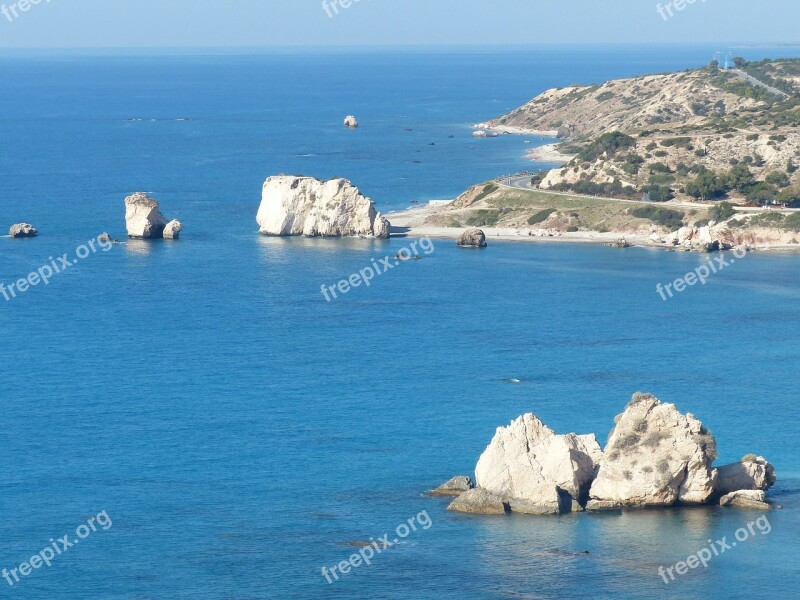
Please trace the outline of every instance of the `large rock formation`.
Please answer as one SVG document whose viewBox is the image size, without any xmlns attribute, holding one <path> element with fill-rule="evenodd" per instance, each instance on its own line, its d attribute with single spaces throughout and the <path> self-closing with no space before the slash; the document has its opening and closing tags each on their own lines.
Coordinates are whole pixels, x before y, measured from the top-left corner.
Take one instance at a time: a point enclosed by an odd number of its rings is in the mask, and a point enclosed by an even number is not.
<svg viewBox="0 0 800 600">
<path fill-rule="evenodd" d="M 670 506 L 677 503 L 696 504 L 707 503 L 713 494 L 715 473 L 710 466 L 716 457 L 716 444 L 713 437 L 694 416 L 681 414 L 673 404 L 661 403 L 654 395 L 636 394 L 622 415 L 618 417 L 617 424 L 609 438 L 597 477 L 591 487 L 589 509 L 617 506 Z"/>
<path fill-rule="evenodd" d="M 466 231 L 461 235 L 457 243 L 459 247 L 472 248 L 482 248 L 487 247 L 487 244 L 485 234 L 481 229 L 475 228 Z"/>
<path fill-rule="evenodd" d="M 364 196 L 348 180 L 336 179 L 325 182 L 310 177 L 276 176 L 267 179 L 263 187 L 262 200 L 257 216 L 257 220 L 262 234 L 281 236 L 303 235 L 311 237 L 369 236 L 384 239 L 389 238 L 391 223 L 375 210 L 373 201 Z"/>
<path fill-rule="evenodd" d="M 10 237 L 15 238 L 25 238 L 34 237 L 38 234 L 38 230 L 30 224 L 26 223 L 14 224 L 10 229 L 9 232 Z"/>
<path fill-rule="evenodd" d="M 665 507 L 681 504 L 710 504 L 719 501 L 721 505 L 763 509 L 771 507 L 764 492 L 777 481 L 774 469 L 763 457 L 748 454 L 740 462 L 715 469 L 711 466 L 716 457 L 716 440 L 693 415 L 680 413 L 674 405 L 661 402 L 651 394 L 635 394 L 623 413 L 616 418 L 616 427 L 611 431 L 605 451 L 601 450 L 594 435 L 558 435 L 532 414 L 523 415 L 506 427 L 500 427 L 476 465 L 476 488 L 468 477 L 457 477 L 437 489 L 432 495 L 449 495 L 464 491 L 448 508 L 455 511 L 486 514 L 519 513 L 544 515 L 586 510 L 618 510 L 622 508 Z"/>
<path fill-rule="evenodd" d="M 158 202 L 142 192 L 137 192 L 125 199 L 126 211 L 126 224 L 128 237 L 138 239 L 159 239 L 163 237 L 168 221 L 160 211 Z M 171 225 L 178 223 L 177 232 L 180 232 L 180 224 L 176 221 L 171 221 Z M 174 226 L 172 232 L 173 238 L 175 231 Z"/>
<path fill-rule="evenodd" d="M 765 458 L 756 456 L 751 454 L 746 456 L 739 462 L 719 467 L 717 471 L 717 476 L 715 489 L 718 495 L 723 496 L 741 490 L 754 490 L 767 491 L 776 481 L 776 476 L 774 468 Z"/>
<path fill-rule="evenodd" d="M 508 500 L 514 512 L 516 503 L 518 512 L 559 512 L 559 505 L 563 503 L 559 495 L 559 489 L 578 502 L 586 498 L 602 454 L 600 447 L 593 434 L 581 436 L 574 434 L 558 435 L 532 414 L 526 414 L 511 423 L 508 427 L 498 428 L 493 439 L 478 461 L 476 468 L 476 480 L 477 486 Z"/>
</svg>

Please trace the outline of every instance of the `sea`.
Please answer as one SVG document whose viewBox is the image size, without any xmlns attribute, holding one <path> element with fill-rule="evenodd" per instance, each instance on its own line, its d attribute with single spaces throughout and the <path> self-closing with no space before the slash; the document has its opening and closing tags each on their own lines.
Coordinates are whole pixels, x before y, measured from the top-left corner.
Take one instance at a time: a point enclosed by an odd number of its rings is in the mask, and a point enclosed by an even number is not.
<svg viewBox="0 0 800 600">
<path fill-rule="evenodd" d="M 429 251 L 328 302 L 321 291 L 411 244 L 405 237 L 388 241 L 266 238 L 255 221 L 263 179 L 280 173 L 349 178 L 385 212 L 456 196 L 472 185 L 501 175 L 548 168 L 525 159 L 526 150 L 551 140 L 530 135 L 473 139 L 471 125 L 504 114 L 548 88 L 698 67 L 724 49 L 751 59 L 798 55 L 796 47 L 586 46 L 543 47 L 63 51 L 0 51 L 0 228 L 29 221 L 41 232 L 35 239 L 0 238 L 0 283 L 7 286 L 35 272 L 49 279 L 0 300 L 0 570 L 0 597 L 24 599 L 336 599 L 789 598 L 800 590 L 800 468 L 797 364 L 800 360 L 800 255 L 752 253 L 665 302 L 655 289 L 708 262 L 709 256 L 636 248 L 621 251 L 600 246 L 495 242 L 482 252 L 458 249 L 451 240 L 430 240 Z M 636 391 L 650 392 L 701 419 L 717 438 L 720 466 L 753 452 L 774 463 L 779 481 L 770 494 L 782 508 L 765 513 L 716 507 L 557 516 L 469 516 L 446 511 L 448 501 L 425 493 L 455 475 L 469 475 L 497 428 L 530 411 L 559 432 L 596 433 L 602 445 L 619 414 Z M 136 191 L 147 192 L 185 226 L 180 241 L 126 241 L 123 198 Z M 713 546 L 714 558 L 671 579 L 659 573 Z M 124 242 L 114 246 L 87 243 L 104 231 Z M 341 126 L 350 113 L 362 123 L 356 131 Z"/>
</svg>

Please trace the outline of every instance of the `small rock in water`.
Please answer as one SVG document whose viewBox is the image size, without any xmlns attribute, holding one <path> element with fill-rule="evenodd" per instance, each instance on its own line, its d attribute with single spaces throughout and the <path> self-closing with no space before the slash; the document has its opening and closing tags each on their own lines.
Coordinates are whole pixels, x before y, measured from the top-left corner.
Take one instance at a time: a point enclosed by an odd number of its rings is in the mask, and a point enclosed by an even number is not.
<svg viewBox="0 0 800 600">
<path fill-rule="evenodd" d="M 34 237 L 38 234 L 38 230 L 31 225 L 27 223 L 20 223 L 12 226 L 9 231 L 9 235 L 13 238 L 27 238 Z"/>
<path fill-rule="evenodd" d="M 484 232 L 480 229 L 474 228 L 463 233 L 459 239 L 457 244 L 459 247 L 470 248 L 483 248 L 487 247 L 486 237 Z"/>
<path fill-rule="evenodd" d="M 430 495 L 435 496 L 458 496 L 474 488 L 474 484 L 471 478 L 467 476 L 456 476 L 432 491 Z"/>
</svg>

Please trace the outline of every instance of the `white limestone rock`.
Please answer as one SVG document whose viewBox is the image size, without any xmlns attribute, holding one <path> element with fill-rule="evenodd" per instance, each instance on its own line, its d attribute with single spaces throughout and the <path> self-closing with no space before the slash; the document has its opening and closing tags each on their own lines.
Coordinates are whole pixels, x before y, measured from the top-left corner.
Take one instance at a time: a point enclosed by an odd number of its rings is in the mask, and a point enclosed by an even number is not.
<svg viewBox="0 0 800 600">
<path fill-rule="evenodd" d="M 355 116 L 351 115 L 350 115 L 345 118 L 344 122 L 344 126 L 348 128 L 357 128 L 359 127 L 359 123 Z"/>
<path fill-rule="evenodd" d="M 163 233 L 168 221 L 160 211 L 158 202 L 140 191 L 125 199 L 126 211 L 126 224 L 128 237 L 138 239 L 158 239 L 163 237 Z"/>
<path fill-rule="evenodd" d="M 533 506 L 557 508 L 559 503 L 558 490 L 565 492 L 577 501 L 586 496 L 602 455 L 601 449 L 593 434 L 581 436 L 574 434 L 558 435 L 532 414 L 525 414 L 514 421 L 507 427 L 498 428 L 492 441 L 480 458 L 476 467 L 476 482 L 478 486 L 507 500 L 513 506 Z"/>
<path fill-rule="evenodd" d="M 166 224 L 163 233 L 163 239 L 179 239 L 180 233 L 183 227 L 181 222 L 177 220 L 173 220 Z"/>
<path fill-rule="evenodd" d="M 492 493 L 479 488 L 475 488 L 464 493 L 459 496 L 448 506 L 448 510 L 458 512 L 473 514 L 498 515 L 506 514 L 509 510 L 509 506 L 503 499 Z"/>
<path fill-rule="evenodd" d="M 718 495 L 723 496 L 741 490 L 754 490 L 767 491 L 776 481 L 776 474 L 774 468 L 765 458 L 751 454 L 746 456 L 739 462 L 719 467 L 717 470 L 716 491 Z"/>
<path fill-rule="evenodd" d="M 268 178 L 263 187 L 261 204 L 257 216 L 260 232 L 265 235 L 286 236 L 302 235 L 310 237 L 333 237 L 366 236 L 382 239 L 389 238 L 391 223 L 375 210 L 373 201 L 364 196 L 347 180 L 335 179 L 324 182 L 310 177 L 280 175 Z"/>
<path fill-rule="evenodd" d="M 765 510 L 772 510 L 772 505 L 767 502 L 765 491 L 759 490 L 740 490 L 727 494 L 720 499 L 720 506 L 726 507 L 750 509 Z"/>
<path fill-rule="evenodd" d="M 677 503 L 703 504 L 709 501 L 715 490 L 715 471 L 710 467 L 716 457 L 716 443 L 713 437 L 694 416 L 681 414 L 673 404 L 662 403 L 652 395 L 636 394 L 622 415 L 617 418 L 617 424 L 604 451 L 597 477 L 591 487 L 589 509 L 600 507 L 607 509 L 615 506 L 671 506 Z"/>
</svg>

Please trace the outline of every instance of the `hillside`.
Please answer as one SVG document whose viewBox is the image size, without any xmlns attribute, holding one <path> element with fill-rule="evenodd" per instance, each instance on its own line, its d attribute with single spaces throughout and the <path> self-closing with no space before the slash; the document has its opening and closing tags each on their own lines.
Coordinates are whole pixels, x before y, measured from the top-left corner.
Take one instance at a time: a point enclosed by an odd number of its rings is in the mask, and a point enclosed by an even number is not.
<svg viewBox="0 0 800 600">
<path fill-rule="evenodd" d="M 789 206 L 800 205 L 800 59 L 748 63 L 737 58 L 737 69 L 721 70 L 715 62 L 707 67 L 675 74 L 655 75 L 612 81 L 599 85 L 569 87 L 547 91 L 516 110 L 490 123 L 492 127 L 509 127 L 531 131 L 557 131 L 562 141 L 558 149 L 574 157 L 565 166 L 537 176 L 533 183 L 539 188 L 618 197 L 648 197 L 652 201 L 687 200 L 729 200 L 737 204 L 761 205 L 783 203 Z"/>
</svg>

